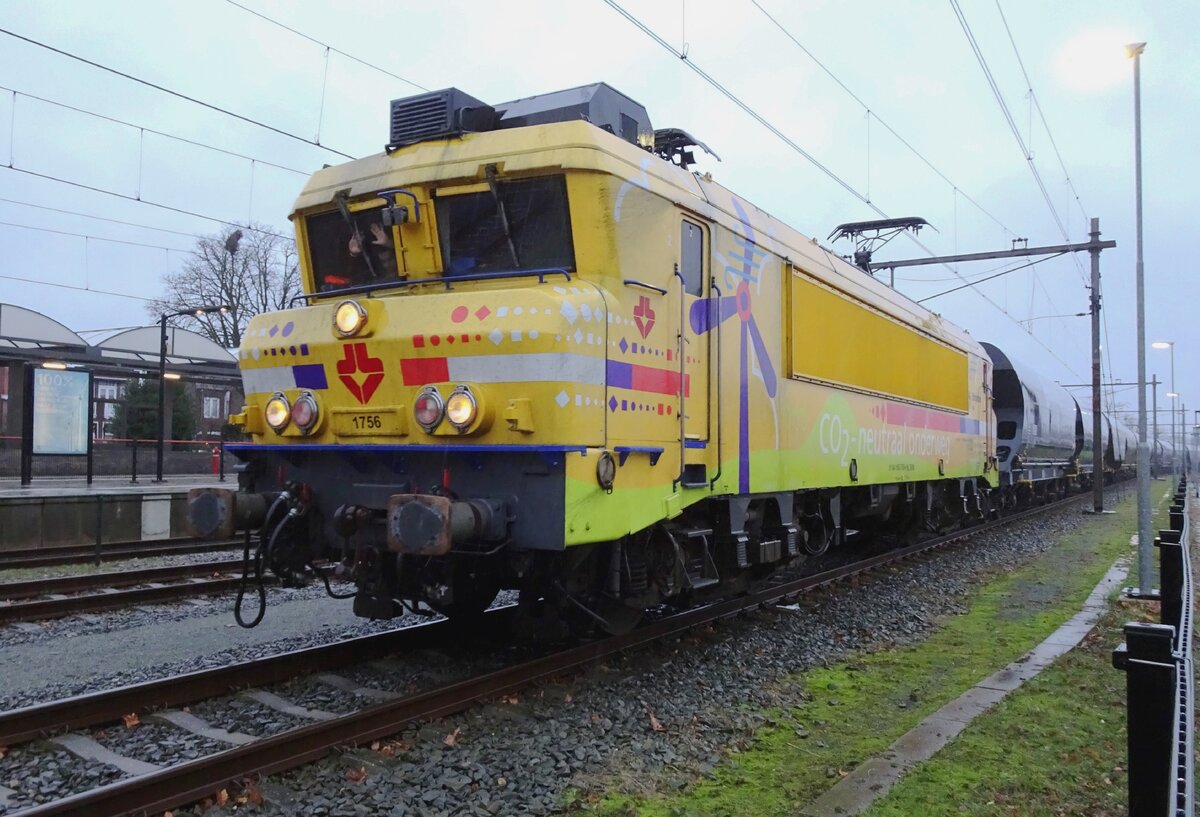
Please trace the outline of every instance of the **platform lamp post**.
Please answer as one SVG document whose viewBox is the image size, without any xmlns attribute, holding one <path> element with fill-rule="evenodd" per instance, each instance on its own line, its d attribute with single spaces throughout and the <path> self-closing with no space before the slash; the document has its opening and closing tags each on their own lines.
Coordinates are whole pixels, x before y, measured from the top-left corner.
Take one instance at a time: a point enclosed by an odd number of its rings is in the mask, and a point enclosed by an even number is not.
<svg viewBox="0 0 1200 817">
<path fill-rule="evenodd" d="M 1172 462 L 1172 473 L 1178 473 L 1180 440 L 1177 431 L 1176 409 L 1175 402 L 1179 396 L 1176 390 L 1174 371 L 1174 341 L 1156 341 L 1151 344 L 1153 349 L 1170 349 L 1170 390 L 1166 395 L 1172 400 L 1170 413 L 1171 419 L 1171 440 L 1174 451 Z"/>
<path fill-rule="evenodd" d="M 1154 597 L 1155 592 L 1152 586 L 1153 564 L 1149 470 L 1149 446 L 1147 437 L 1145 307 L 1143 237 L 1140 72 L 1140 58 L 1146 46 L 1145 42 L 1128 44 L 1125 48 L 1126 55 L 1133 60 L 1134 101 L 1136 263 L 1135 267 L 1138 386 L 1137 511 L 1139 545 L 1138 552 L 1138 586 L 1136 595 L 1143 597 Z"/>
<path fill-rule="evenodd" d="M 166 370 L 167 341 L 168 343 L 167 324 L 169 319 L 186 315 L 193 315 L 197 318 L 215 312 L 223 314 L 229 313 L 229 306 L 222 304 L 220 305 L 209 305 L 161 314 L 160 319 L 159 386 L 157 420 L 156 482 L 163 482 L 165 439 L 165 392 L 168 375 Z"/>
</svg>

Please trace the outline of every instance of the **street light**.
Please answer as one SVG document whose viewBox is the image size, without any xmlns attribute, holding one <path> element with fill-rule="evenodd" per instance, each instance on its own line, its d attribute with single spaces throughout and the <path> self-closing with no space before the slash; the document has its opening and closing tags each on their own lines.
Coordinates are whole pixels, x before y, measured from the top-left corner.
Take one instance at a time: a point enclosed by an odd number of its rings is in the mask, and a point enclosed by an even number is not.
<svg viewBox="0 0 1200 817">
<path fill-rule="evenodd" d="M 207 314 L 217 312 L 223 315 L 229 312 L 229 306 L 223 304 L 195 307 L 161 315 L 160 320 L 159 390 L 158 399 L 157 425 L 156 482 L 163 482 L 165 438 L 165 402 L 166 380 L 179 380 L 179 374 L 171 373 L 173 377 L 166 372 L 167 336 L 167 321 L 172 318 L 187 315 L 199 318 Z"/>
<path fill-rule="evenodd" d="M 1170 390 L 1166 395 L 1174 401 L 1179 396 L 1176 390 L 1174 374 L 1174 341 L 1156 341 L 1151 344 L 1152 348 L 1160 350 L 1170 349 L 1170 367 L 1171 373 Z M 1172 463 L 1172 473 L 1176 473 L 1179 456 L 1179 441 L 1176 431 L 1176 412 L 1174 403 L 1172 403 L 1171 414 L 1171 438 L 1174 451 Z"/>
<path fill-rule="evenodd" d="M 1140 58 L 1146 42 L 1127 44 L 1125 53 L 1133 60 L 1134 92 L 1136 263 L 1136 290 L 1138 381 L 1138 427 L 1139 439 L 1137 455 L 1138 534 L 1139 538 L 1138 559 L 1138 595 L 1151 596 L 1155 594 L 1151 583 L 1153 570 L 1149 469 L 1149 449 L 1147 437 L 1145 318 L 1143 243 L 1141 137 L 1140 76 Z"/>
</svg>

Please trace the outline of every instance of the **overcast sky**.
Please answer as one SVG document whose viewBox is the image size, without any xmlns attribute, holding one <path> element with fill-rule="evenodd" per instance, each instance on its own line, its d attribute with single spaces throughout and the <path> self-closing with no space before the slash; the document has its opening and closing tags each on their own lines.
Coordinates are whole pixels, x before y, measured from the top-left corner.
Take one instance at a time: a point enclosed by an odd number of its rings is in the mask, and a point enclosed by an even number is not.
<svg viewBox="0 0 1200 817">
<path fill-rule="evenodd" d="M 1046 190 L 1043 194 L 950 1 L 662 0 L 621 0 L 621 5 L 782 132 L 838 181 L 762 126 L 602 0 L 343 4 L 275 1 L 99 2 L 0 3 L 0 146 L 0 301 L 38 309 L 78 330 L 146 324 L 145 298 L 161 293 L 161 275 L 180 266 L 195 236 L 224 227 L 181 210 L 231 222 L 258 221 L 289 231 L 287 214 L 307 171 L 380 150 L 386 138 L 389 99 L 452 85 L 492 103 L 603 79 L 645 105 L 655 127 L 684 127 L 722 157 L 698 163 L 727 187 L 822 242 L 838 223 L 880 217 L 859 195 L 888 216 L 919 215 L 934 225 L 918 238 L 936 254 L 1008 249 L 1014 236 L 1045 245 L 1085 240 L 1088 217 L 1099 217 L 1103 236 L 1119 246 L 1102 254 L 1106 377 L 1136 382 L 1133 65 L 1121 52 L 1126 42 L 1148 41 L 1142 63 L 1147 341 L 1176 340 L 1175 378 L 1189 411 L 1200 408 L 1200 329 L 1191 248 L 1195 232 L 1200 5 L 1193 1 L 959 0 L 962 12 Z M 1086 317 L 1046 317 L 1087 311 L 1088 256 L 1057 258 L 933 300 L 926 305 L 1066 384 L 1090 380 L 1089 322 Z M 897 271 L 897 289 L 922 299 L 963 283 L 945 266 Z M 16 34 L 261 123 L 240 120 L 12 36 Z M 900 237 L 875 259 L 924 256 L 926 250 Z M 971 280 L 1007 268 L 998 261 L 960 265 L 958 273 Z M 1169 380 L 1169 352 L 1148 349 L 1148 372 Z M 1114 397 L 1134 408 L 1137 392 L 1126 387 Z"/>
</svg>

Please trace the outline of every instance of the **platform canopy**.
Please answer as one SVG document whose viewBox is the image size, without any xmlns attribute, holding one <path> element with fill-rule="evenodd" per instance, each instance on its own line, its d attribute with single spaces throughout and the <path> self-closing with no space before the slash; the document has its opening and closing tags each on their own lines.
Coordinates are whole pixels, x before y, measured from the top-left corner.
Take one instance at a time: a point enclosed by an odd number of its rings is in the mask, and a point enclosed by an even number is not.
<svg viewBox="0 0 1200 817">
<path fill-rule="evenodd" d="M 87 342 L 66 326 L 43 314 L 23 307 L 0 303 L 0 347 L 32 349 L 54 347 L 87 347 Z"/>
<path fill-rule="evenodd" d="M 159 327 L 155 325 L 107 330 L 74 331 L 41 313 L 21 306 L 0 303 L 0 362 L 26 362 L 38 364 L 53 361 L 72 367 L 89 368 L 98 374 L 127 377 L 157 374 L 160 349 Z M 226 380 L 237 377 L 236 355 L 196 332 L 168 326 L 167 361 L 168 369 L 193 378 Z"/>
</svg>

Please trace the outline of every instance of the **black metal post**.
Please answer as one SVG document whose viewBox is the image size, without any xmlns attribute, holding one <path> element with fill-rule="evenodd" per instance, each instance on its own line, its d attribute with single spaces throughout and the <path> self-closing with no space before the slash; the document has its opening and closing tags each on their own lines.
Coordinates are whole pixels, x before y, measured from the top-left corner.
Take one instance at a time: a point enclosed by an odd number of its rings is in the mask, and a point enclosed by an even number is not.
<svg viewBox="0 0 1200 817">
<path fill-rule="evenodd" d="M 34 392 L 35 370 L 33 366 L 25 363 L 23 374 L 22 407 L 22 425 L 20 475 L 22 487 L 30 486 L 32 478 L 33 436 L 34 408 Z"/>
<path fill-rule="evenodd" d="M 131 452 L 132 450 L 131 461 L 131 472 L 132 474 L 131 483 L 135 484 L 138 482 L 137 461 L 137 453 L 139 441 L 136 437 L 132 441 Z"/>
<path fill-rule="evenodd" d="M 1161 530 L 1154 543 L 1159 549 L 1160 567 L 1161 623 L 1169 625 L 1178 629 L 1182 623 L 1184 570 L 1183 560 L 1185 556 L 1180 540 L 1180 530 Z"/>
<path fill-rule="evenodd" d="M 93 482 L 94 460 L 93 456 L 94 432 L 93 424 L 95 420 L 94 381 L 92 372 L 88 372 L 87 427 L 86 466 L 86 484 L 90 486 Z"/>
<path fill-rule="evenodd" d="M 1124 627 L 1126 641 L 1112 653 L 1113 666 L 1126 673 L 1127 753 L 1129 788 L 1128 795 L 1129 817 L 1160 817 L 1166 813 L 1170 798 L 1167 787 L 1174 765 L 1173 741 L 1175 692 L 1177 666 L 1172 652 L 1175 628 L 1169 625 L 1129 622 Z"/>
<path fill-rule="evenodd" d="M 98 495 L 96 505 L 96 523 L 94 553 L 94 565 L 99 566 L 102 561 L 101 555 L 102 545 L 102 539 L 103 503 L 104 499 L 103 495 Z"/>
<path fill-rule="evenodd" d="M 156 482 L 163 482 L 165 431 L 165 406 L 167 335 L 167 321 L 170 316 L 165 314 L 160 317 L 159 386 L 157 424 Z"/>
<path fill-rule="evenodd" d="M 222 438 L 219 443 L 219 482 L 225 482 L 225 469 L 224 448 L 225 442 Z"/>
</svg>

